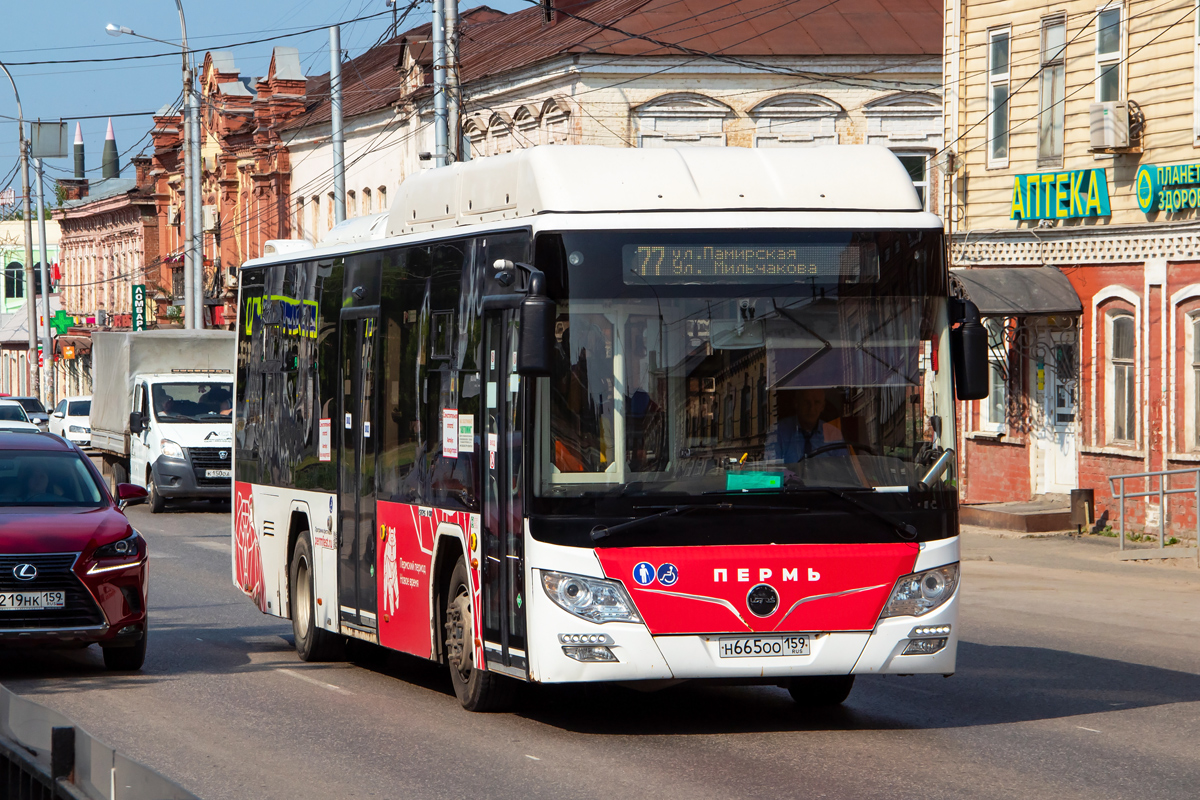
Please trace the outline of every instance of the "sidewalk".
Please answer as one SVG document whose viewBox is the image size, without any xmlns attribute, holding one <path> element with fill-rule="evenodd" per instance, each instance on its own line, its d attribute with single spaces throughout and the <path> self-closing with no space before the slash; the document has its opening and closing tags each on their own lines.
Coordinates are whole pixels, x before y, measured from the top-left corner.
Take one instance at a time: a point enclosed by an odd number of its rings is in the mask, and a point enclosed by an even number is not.
<svg viewBox="0 0 1200 800">
<path fill-rule="evenodd" d="M 1014 532 L 965 525 L 960 528 L 962 558 L 963 562 L 988 561 L 1035 567 L 1063 569 L 1132 577 L 1156 577 L 1200 587 L 1200 571 L 1194 557 L 1146 561 L 1120 561 L 1119 541 L 1114 537 L 1085 535 L 1077 540 L 1067 533 L 1022 535 Z"/>
</svg>

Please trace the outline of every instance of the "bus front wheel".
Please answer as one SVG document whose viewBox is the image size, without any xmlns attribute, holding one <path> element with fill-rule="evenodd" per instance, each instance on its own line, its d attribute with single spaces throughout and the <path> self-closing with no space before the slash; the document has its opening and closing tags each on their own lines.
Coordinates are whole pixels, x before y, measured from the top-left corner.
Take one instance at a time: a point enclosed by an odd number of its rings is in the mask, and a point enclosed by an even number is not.
<svg viewBox="0 0 1200 800">
<path fill-rule="evenodd" d="M 788 686 L 788 690 L 797 706 L 805 708 L 817 708 L 841 705 L 848 697 L 852 689 L 855 678 L 854 674 L 853 675 L 805 676 L 792 678 Z"/>
<path fill-rule="evenodd" d="M 446 659 L 455 693 L 463 707 L 471 711 L 482 712 L 503 710 L 511 704 L 514 686 L 510 680 L 494 672 L 477 668 L 475 663 L 474 630 L 474 612 L 465 559 L 460 557 L 455 566 L 445 594 L 445 647 Z"/>
</svg>

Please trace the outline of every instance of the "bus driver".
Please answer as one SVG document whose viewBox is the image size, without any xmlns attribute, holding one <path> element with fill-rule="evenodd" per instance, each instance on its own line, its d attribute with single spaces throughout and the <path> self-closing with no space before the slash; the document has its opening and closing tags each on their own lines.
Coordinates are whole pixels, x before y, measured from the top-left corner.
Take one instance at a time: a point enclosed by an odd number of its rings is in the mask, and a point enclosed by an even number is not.
<svg viewBox="0 0 1200 800">
<path fill-rule="evenodd" d="M 820 448 L 843 440 L 838 426 L 820 419 L 826 407 L 826 394 L 823 388 L 806 388 L 798 390 L 779 392 L 777 396 L 778 420 L 772 457 L 786 463 L 794 463 L 813 455 Z"/>
</svg>

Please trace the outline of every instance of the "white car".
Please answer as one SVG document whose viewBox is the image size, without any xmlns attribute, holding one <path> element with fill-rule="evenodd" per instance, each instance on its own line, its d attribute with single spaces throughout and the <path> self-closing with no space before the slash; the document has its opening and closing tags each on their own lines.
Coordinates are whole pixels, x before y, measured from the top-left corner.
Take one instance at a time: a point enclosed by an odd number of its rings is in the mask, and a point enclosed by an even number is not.
<svg viewBox="0 0 1200 800">
<path fill-rule="evenodd" d="M 40 428 L 30 420 L 21 403 L 14 400 L 0 399 L 0 431 L 13 431 L 40 432 Z"/>
<path fill-rule="evenodd" d="M 49 419 L 49 432 L 59 435 L 81 446 L 89 446 L 91 441 L 90 415 L 91 401 L 91 396 L 66 397 L 56 406 Z"/>
</svg>

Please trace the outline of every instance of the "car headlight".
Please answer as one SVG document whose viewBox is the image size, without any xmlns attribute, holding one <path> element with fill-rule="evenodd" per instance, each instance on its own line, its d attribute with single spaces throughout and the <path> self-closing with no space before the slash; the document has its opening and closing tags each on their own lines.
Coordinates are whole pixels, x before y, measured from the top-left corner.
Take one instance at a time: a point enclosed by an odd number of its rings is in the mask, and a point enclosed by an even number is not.
<svg viewBox="0 0 1200 800">
<path fill-rule="evenodd" d="M 163 456 L 182 459 L 184 456 L 183 448 L 173 441 L 164 439 L 161 443 L 161 452 Z"/>
<path fill-rule="evenodd" d="M 90 433 L 90 428 L 82 426 L 76 425 L 69 425 L 68 431 L 72 433 Z"/>
<path fill-rule="evenodd" d="M 957 585 L 960 564 L 955 563 L 921 572 L 903 576 L 897 582 L 882 613 L 881 618 L 899 616 L 921 616 L 941 606 L 953 596 Z"/>
<path fill-rule="evenodd" d="M 601 623 L 614 621 L 631 622 L 642 622 L 623 585 L 619 582 L 550 571 L 541 571 L 541 577 L 545 594 L 559 607 L 572 614 L 590 622 Z"/>
<path fill-rule="evenodd" d="M 92 561 L 112 559 L 122 559 L 124 563 L 109 567 L 102 567 L 94 564 L 88 573 L 91 574 L 127 566 L 128 562 L 136 561 L 139 555 L 139 535 L 136 531 L 127 537 L 97 548 L 92 555 Z"/>
</svg>

